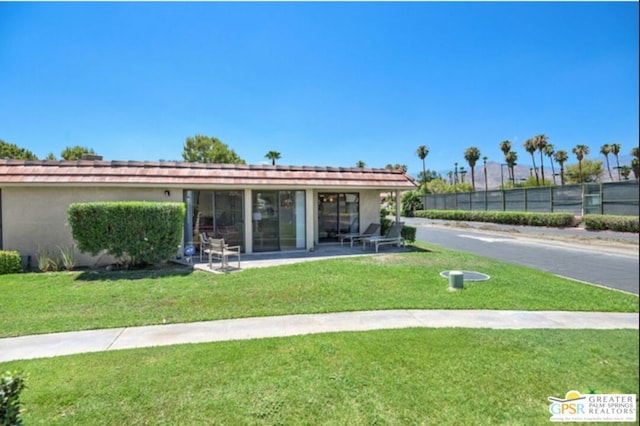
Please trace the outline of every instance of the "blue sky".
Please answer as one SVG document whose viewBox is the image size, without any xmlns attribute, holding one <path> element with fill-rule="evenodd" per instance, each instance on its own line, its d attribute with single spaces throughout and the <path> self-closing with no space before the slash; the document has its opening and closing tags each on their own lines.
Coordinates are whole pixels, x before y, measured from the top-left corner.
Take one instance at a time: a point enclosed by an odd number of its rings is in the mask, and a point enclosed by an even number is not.
<svg viewBox="0 0 640 426">
<path fill-rule="evenodd" d="M 185 138 L 198 134 L 218 137 L 250 164 L 266 163 L 265 154 L 272 149 L 282 154 L 278 164 L 333 166 L 353 166 L 363 160 L 369 168 L 404 163 L 415 177 L 423 165 L 414 152 L 419 145 L 428 145 L 427 168 L 446 172 L 457 162 L 464 165 L 463 150 L 475 145 L 491 160 L 501 162 L 500 141 L 511 140 L 522 165 L 531 162 L 521 143 L 542 132 L 556 148 L 569 151 L 577 144 L 589 145 L 593 159 L 603 143 L 621 143 L 624 155 L 639 143 L 638 2 L 403 2 L 230 2 L 0 3 L 0 139 L 29 149 L 42 159 L 52 151 L 57 157 L 66 146 L 88 146 L 108 160 L 180 160 Z"/>
</svg>

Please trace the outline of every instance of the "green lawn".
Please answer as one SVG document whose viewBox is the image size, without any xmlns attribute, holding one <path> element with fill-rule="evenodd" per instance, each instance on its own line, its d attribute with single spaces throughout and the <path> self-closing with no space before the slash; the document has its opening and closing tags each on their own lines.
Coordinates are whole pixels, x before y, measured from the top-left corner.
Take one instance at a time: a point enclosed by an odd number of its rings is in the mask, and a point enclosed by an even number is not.
<svg viewBox="0 0 640 426">
<path fill-rule="evenodd" d="M 477 329 L 410 329 L 334 334 L 139 349 L 0 363 L 0 371 L 21 369 L 30 377 L 22 394 L 24 424 L 255 425 L 487 424 L 531 425 L 548 423 L 548 396 L 563 397 L 568 390 L 603 393 L 638 393 L 638 330 L 499 330 Z M 0 334 L 5 337 L 45 332 L 123 326 L 285 314 L 376 309 L 504 309 L 638 312 L 638 297 L 564 279 L 546 273 L 429 246 L 430 250 L 381 256 L 336 259 L 244 271 L 226 275 L 184 271 L 91 272 L 0 275 L 3 313 L 0 317 Z M 488 282 L 467 283 L 464 291 L 448 292 L 448 281 L 438 274 L 449 269 L 475 270 L 492 276 Z"/>
<path fill-rule="evenodd" d="M 638 393 L 638 330 L 495 330 L 473 329 L 406 329 L 351 333 L 341 333 L 272 339 L 163 347 L 68 356 L 56 358 L 6 363 L 1 368 L 21 368 L 29 373 L 28 386 L 21 396 L 27 411 L 22 415 L 25 425 L 409 425 L 536 425 L 549 423 L 548 396 L 562 397 L 570 390 L 603 393 Z"/>
<path fill-rule="evenodd" d="M 257 316 L 382 309 L 481 309 L 639 312 L 638 297 L 560 278 L 551 274 L 454 251 L 431 248 L 431 250 L 371 257 L 343 258 L 248 270 L 225 275 L 186 271 L 168 271 L 37 273 L 0 276 L 0 289 L 3 313 L 0 317 L 0 337 L 50 332 L 196 321 Z M 449 292 L 447 279 L 440 277 L 439 272 L 453 269 L 475 270 L 491 275 L 487 282 L 467 283 L 465 291 Z"/>
</svg>

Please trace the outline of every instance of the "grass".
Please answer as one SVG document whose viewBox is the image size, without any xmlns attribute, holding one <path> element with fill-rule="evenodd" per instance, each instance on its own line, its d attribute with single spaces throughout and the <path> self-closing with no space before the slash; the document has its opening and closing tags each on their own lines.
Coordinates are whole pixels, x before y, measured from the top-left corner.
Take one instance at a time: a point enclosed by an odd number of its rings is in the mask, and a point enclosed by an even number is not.
<svg viewBox="0 0 640 426">
<path fill-rule="evenodd" d="M 399 254 L 327 260 L 248 270 L 226 275 L 180 270 L 113 272 L 33 273 L 0 276 L 0 290 L 3 313 L 0 317 L 0 337 L 4 337 L 52 332 L 246 317 L 380 309 L 475 309 L 639 312 L 638 297 L 560 278 L 555 275 L 468 254 L 430 247 L 431 249 Z M 453 269 L 475 270 L 490 275 L 491 279 L 485 282 L 467 283 L 464 291 L 449 292 L 447 280 L 439 276 L 439 272 Z"/>
<path fill-rule="evenodd" d="M 547 396 L 563 397 L 567 391 L 607 393 L 638 393 L 638 330 L 497 330 L 474 329 L 405 329 L 303 336 L 299 337 L 164 347 L 87 354 L 1 364 L 4 369 L 22 368 L 30 375 L 21 399 L 27 411 L 22 415 L 25 424 L 42 425 L 176 425 L 354 425 L 501 424 L 518 425 L 547 424 L 549 417 Z"/>
<path fill-rule="evenodd" d="M 452 329 L 412 329 L 312 335 L 283 338 L 137 349 L 0 363 L 0 370 L 23 370 L 28 376 L 27 388 L 22 394 L 24 424 L 39 425 L 185 424 L 194 425 L 315 425 L 498 424 L 523 425 L 548 423 L 548 396 L 563 397 L 568 390 L 603 393 L 638 393 L 638 331 L 632 330 L 502 330 Z M 3 337 L 59 331 L 284 314 L 379 309 L 504 309 L 638 312 L 638 297 L 560 278 L 554 275 L 467 254 L 429 247 L 429 250 L 400 254 L 318 261 L 220 275 L 182 270 L 24 274 L 0 276 L 3 310 L 0 319 L 0 333 Z M 466 284 L 465 291 L 448 292 L 448 281 L 438 274 L 451 269 L 475 270 L 491 275 L 490 281 Z"/>
</svg>

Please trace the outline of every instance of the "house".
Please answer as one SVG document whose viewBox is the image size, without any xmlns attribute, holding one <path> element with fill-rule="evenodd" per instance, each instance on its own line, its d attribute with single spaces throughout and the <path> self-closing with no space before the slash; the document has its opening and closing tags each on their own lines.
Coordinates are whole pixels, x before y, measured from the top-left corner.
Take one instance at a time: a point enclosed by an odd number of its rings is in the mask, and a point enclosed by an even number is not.
<svg viewBox="0 0 640 426">
<path fill-rule="evenodd" d="M 71 247 L 73 243 L 67 220 L 67 208 L 71 203 L 97 201 L 157 201 L 184 202 L 187 210 L 182 247 L 190 245 L 198 246 L 200 232 L 216 238 L 223 237 L 228 243 L 241 246 L 243 252 L 250 253 L 269 251 L 308 250 L 319 244 L 336 242 L 338 233 L 356 232 L 379 220 L 380 192 L 391 192 L 398 196 L 399 192 L 416 188 L 415 180 L 401 170 L 325 167 L 210 164 L 179 162 L 103 161 L 99 159 L 72 161 L 28 160 L 0 160 L 0 248 L 19 251 L 34 260 L 38 249 L 53 250 L 57 247 Z M 76 252 L 77 265 L 91 267 L 102 260 Z M 395 214 L 399 219 L 399 205 Z"/>
</svg>

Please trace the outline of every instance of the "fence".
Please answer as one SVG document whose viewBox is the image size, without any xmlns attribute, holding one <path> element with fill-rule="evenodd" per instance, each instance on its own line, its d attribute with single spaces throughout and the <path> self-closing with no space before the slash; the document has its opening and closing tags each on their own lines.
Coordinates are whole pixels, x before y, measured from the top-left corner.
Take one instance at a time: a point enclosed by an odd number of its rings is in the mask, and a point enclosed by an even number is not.
<svg viewBox="0 0 640 426">
<path fill-rule="evenodd" d="M 625 181 L 621 182 L 594 183 L 560 186 L 521 188 L 460 193 L 434 194 L 424 194 L 423 199 L 423 205 L 425 210 L 503 211 L 550 212 L 569 213 L 579 216 L 586 214 L 639 215 L 639 196 L 638 181 Z"/>
</svg>

